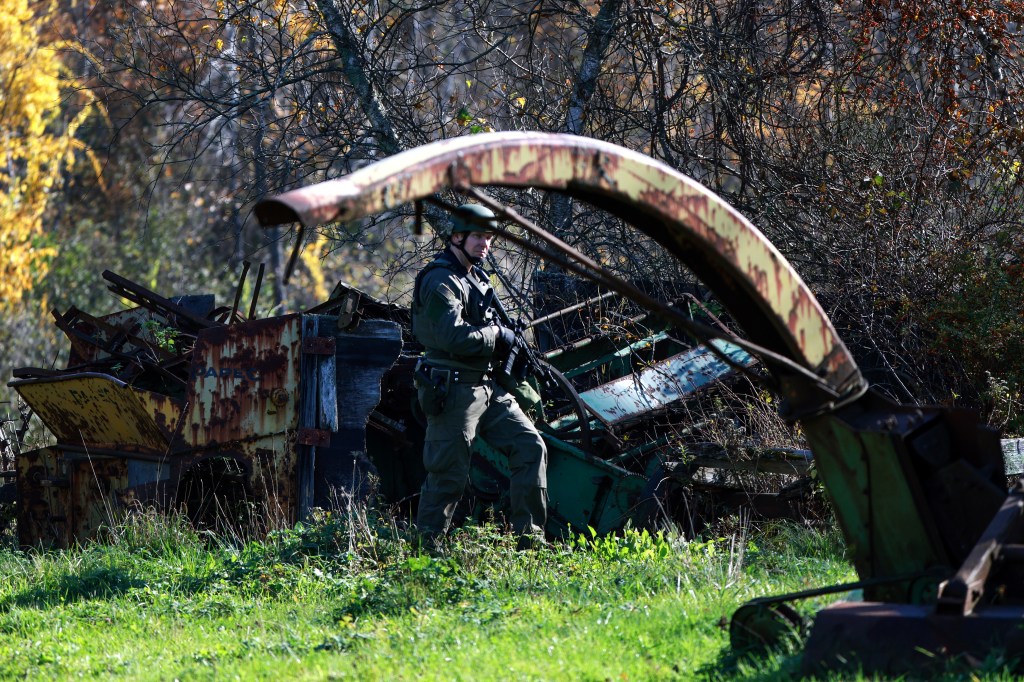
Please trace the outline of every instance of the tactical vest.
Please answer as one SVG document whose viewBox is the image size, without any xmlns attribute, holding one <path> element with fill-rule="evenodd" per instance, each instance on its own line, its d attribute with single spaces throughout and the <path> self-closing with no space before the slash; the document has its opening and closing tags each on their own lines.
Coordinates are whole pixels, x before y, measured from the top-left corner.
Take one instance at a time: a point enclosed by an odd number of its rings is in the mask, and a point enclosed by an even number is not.
<svg viewBox="0 0 1024 682">
<path fill-rule="evenodd" d="M 412 332 L 416 335 L 417 326 L 424 313 L 424 294 L 421 290 L 425 276 L 436 269 L 443 268 L 455 274 L 455 279 L 459 289 L 458 295 L 462 306 L 461 316 L 464 322 L 475 327 L 484 327 L 494 324 L 495 313 L 488 303 L 488 294 L 491 290 L 488 276 L 481 268 L 474 266 L 468 272 L 449 251 L 445 250 L 440 253 L 418 273 L 414 286 L 412 313 Z M 477 357 L 471 358 L 455 355 L 444 350 L 424 344 L 426 348 L 425 358 L 433 364 L 476 369 L 485 369 L 489 361 Z"/>
</svg>

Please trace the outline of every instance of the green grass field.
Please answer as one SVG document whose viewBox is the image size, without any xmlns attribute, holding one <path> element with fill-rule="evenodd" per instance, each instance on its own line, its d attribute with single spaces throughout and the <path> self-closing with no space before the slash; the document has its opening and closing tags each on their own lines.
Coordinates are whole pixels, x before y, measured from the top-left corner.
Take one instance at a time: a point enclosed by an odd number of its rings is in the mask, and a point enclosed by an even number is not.
<svg viewBox="0 0 1024 682">
<path fill-rule="evenodd" d="M 185 522 L 143 516 L 112 530 L 103 542 L 64 552 L 23 553 L 8 545 L 0 551 L 0 676 L 4 679 L 120 678 L 137 680 L 326 679 L 381 680 L 553 680 L 786 679 L 799 669 L 798 649 L 740 661 L 729 652 L 727 622 L 734 609 L 749 598 L 856 579 L 836 534 L 776 523 L 754 534 L 687 542 L 675 535 L 629 531 L 617 537 L 578 539 L 534 551 L 516 552 L 513 540 L 492 527 L 468 527 L 457 532 L 445 557 L 422 555 L 395 525 L 363 516 L 356 520 L 327 517 L 312 525 L 277 533 L 260 542 L 221 538 L 192 531 Z M 822 602 L 802 604 L 810 612 Z"/>
</svg>

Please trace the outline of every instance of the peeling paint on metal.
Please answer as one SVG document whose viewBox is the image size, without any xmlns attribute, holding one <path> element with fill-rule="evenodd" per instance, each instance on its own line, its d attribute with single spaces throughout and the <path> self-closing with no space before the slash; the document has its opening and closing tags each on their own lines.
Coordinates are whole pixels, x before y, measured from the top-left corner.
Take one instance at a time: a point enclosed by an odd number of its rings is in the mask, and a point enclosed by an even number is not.
<svg viewBox="0 0 1024 682">
<path fill-rule="evenodd" d="M 856 365 L 816 300 L 793 269 L 760 232 L 729 205 L 702 185 L 657 161 L 636 152 L 590 138 L 540 133 L 491 133 L 438 142 L 390 157 L 345 177 L 293 191 L 260 203 L 255 210 L 263 225 L 297 221 L 310 226 L 328 219 L 352 220 L 380 212 L 395 204 L 413 202 L 456 184 L 451 169 L 458 168 L 458 183 L 562 190 L 583 200 L 597 198 L 623 216 L 633 216 L 634 225 L 666 247 L 684 262 L 714 275 L 704 283 L 716 293 L 729 289 L 741 292 L 746 305 L 758 311 L 759 321 L 746 331 L 756 343 L 770 329 L 786 342 L 788 357 L 820 373 L 839 393 L 861 383 Z"/>
<path fill-rule="evenodd" d="M 11 384 L 40 417 L 60 443 L 106 447 L 130 445 L 157 451 L 166 450 L 170 432 L 167 423 L 173 424 L 180 405 L 174 400 L 144 391 L 137 390 L 114 378 L 103 374 L 73 374 L 67 376 L 17 381 Z"/>
<path fill-rule="evenodd" d="M 301 350 L 301 315 L 292 315 L 204 330 L 199 333 L 193 355 L 188 400 L 190 407 L 185 436 L 191 448 L 250 438 L 296 428 L 298 423 L 299 377 Z"/>
<path fill-rule="evenodd" d="M 639 372 L 608 382 L 597 387 L 580 393 L 580 398 L 592 408 L 611 425 L 622 423 L 639 416 L 660 410 L 691 395 L 733 370 L 704 347 L 699 347 L 655 363 Z M 717 347 L 737 363 L 748 366 L 755 360 L 743 350 L 727 342 L 714 341 Z"/>
</svg>

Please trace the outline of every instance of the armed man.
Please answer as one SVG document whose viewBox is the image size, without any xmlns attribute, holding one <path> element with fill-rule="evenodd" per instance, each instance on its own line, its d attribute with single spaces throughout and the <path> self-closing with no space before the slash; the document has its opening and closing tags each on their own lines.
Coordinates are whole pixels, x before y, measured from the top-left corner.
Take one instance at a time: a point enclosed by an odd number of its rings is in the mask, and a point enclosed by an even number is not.
<svg viewBox="0 0 1024 682">
<path fill-rule="evenodd" d="M 495 214 L 482 205 L 464 204 L 453 212 L 447 246 L 417 275 L 412 306 L 413 333 L 426 349 L 416 372 L 417 397 L 427 419 L 423 458 L 427 475 L 421 491 L 416 524 L 424 539 L 435 545 L 449 529 L 455 509 L 469 480 L 471 446 L 478 435 L 508 458 L 511 472 L 510 487 L 511 524 L 523 549 L 542 541 L 547 512 L 546 447 L 539 433 L 509 390 L 508 377 L 497 376 L 519 343 L 513 330 L 501 323 L 492 304 L 495 298 L 487 276 L 478 264 L 486 258 L 497 229 Z"/>
</svg>

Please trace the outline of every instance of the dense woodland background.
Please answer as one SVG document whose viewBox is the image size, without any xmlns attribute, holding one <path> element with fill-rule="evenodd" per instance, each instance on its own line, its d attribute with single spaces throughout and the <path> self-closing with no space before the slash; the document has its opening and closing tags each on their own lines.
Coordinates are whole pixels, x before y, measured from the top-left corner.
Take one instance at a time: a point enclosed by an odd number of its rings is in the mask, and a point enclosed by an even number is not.
<svg viewBox="0 0 1024 682">
<path fill-rule="evenodd" d="M 166 295 L 208 291 L 230 299 L 243 261 L 264 262 L 274 271 L 263 293 L 260 315 L 292 310 L 321 301 L 339 278 L 395 302 L 407 301 L 412 272 L 435 242 L 409 239 L 409 213 L 331 228 L 307 242 L 299 270 L 286 286 L 280 275 L 295 235 L 257 228 L 250 209 L 261 196 L 339 176 L 395 152 L 434 140 L 492 130 L 546 130 L 592 136 L 644 152 L 699 180 L 735 205 L 777 245 L 811 286 L 868 374 L 902 399 L 978 405 L 994 425 L 1021 432 L 1020 393 L 1024 378 L 1024 247 L 1021 161 L 1024 150 L 1024 3 L 971 0 L 829 3 L 812 0 L 687 0 L 683 2 L 518 0 L 9 0 L 0 20 L 0 315 L 0 370 L 6 382 L 12 366 L 52 364 L 63 346 L 49 312 L 75 306 L 96 314 L 121 305 L 106 292 L 99 272 L 109 268 Z M 506 197 L 520 211 L 630 278 L 649 279 L 658 255 L 624 225 L 565 198 L 525 193 Z M 538 263 L 511 253 L 518 280 L 527 288 Z"/>
</svg>

